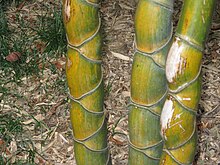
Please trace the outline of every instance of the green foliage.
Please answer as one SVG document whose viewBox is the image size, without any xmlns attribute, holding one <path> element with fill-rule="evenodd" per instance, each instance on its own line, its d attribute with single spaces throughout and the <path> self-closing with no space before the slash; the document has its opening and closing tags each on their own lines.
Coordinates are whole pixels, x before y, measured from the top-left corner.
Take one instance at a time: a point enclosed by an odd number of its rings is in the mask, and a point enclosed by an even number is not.
<svg viewBox="0 0 220 165">
<path fill-rule="evenodd" d="M 0 30 L 0 34 L 1 38 L 7 36 L 7 35 L 9 32 L 7 21 L 7 20 L 4 13 L 2 8 L 0 8 L 0 25 L 1 23 Z"/>
<path fill-rule="evenodd" d="M 10 6 L 17 6 L 22 2 L 25 0 L 0 0 L 0 7 L 4 8 Z"/>
<path fill-rule="evenodd" d="M 47 52 L 54 51 L 58 50 L 63 51 L 66 49 L 66 39 L 64 27 L 62 19 L 62 12 L 55 9 L 51 15 L 50 17 L 48 13 L 44 15 L 39 17 L 39 25 L 35 28 L 34 29 L 36 32 L 40 40 L 41 40 L 46 43 L 46 47 L 45 51 Z"/>
<path fill-rule="evenodd" d="M 20 119 L 19 118 L 15 118 L 10 114 L 2 114 L 4 115 L 0 115 L 0 138 L 5 141 L 8 142 L 10 142 L 12 140 L 12 136 L 10 135 L 16 136 L 23 131 L 23 127 Z"/>
</svg>

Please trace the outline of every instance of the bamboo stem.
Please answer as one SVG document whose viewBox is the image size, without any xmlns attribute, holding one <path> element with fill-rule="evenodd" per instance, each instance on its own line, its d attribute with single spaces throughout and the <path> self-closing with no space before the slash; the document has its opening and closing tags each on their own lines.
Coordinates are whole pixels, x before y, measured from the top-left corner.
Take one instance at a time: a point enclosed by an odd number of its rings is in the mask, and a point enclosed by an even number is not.
<svg viewBox="0 0 220 165">
<path fill-rule="evenodd" d="M 170 45 L 172 34 L 172 22 L 173 0 L 140 0 L 137 7 L 135 19 L 136 50 L 132 67 L 131 90 L 131 102 L 129 106 L 129 165 L 154 165 L 158 164 L 161 156 L 163 144 L 160 132 L 160 116 L 163 104 L 164 103 L 167 91 L 167 87 L 165 75 L 165 61 Z"/>
<path fill-rule="evenodd" d="M 215 4 L 215 0 L 185 0 L 183 6 L 181 15 L 173 41 L 173 42 L 168 54 L 166 66 L 166 73 L 169 89 L 169 93 L 163 108 L 161 118 L 161 131 L 164 141 L 164 147 L 162 156 L 160 162 L 161 165 L 181 165 L 192 164 L 194 159 L 196 148 L 197 138 L 196 119 L 196 115 L 201 92 L 201 68 L 202 52 L 204 48 L 204 44 L 211 22 L 213 10 Z"/>
<path fill-rule="evenodd" d="M 73 132 L 75 157 L 78 165 L 101 165 L 110 164 L 107 142 L 107 126 L 103 106 L 104 96 L 101 63 L 101 51 L 102 41 L 100 31 L 100 25 L 101 23 L 98 11 L 99 7 L 99 0 L 63 0 L 63 16 L 68 42 L 68 47 L 66 69 L 67 80 L 70 92 L 71 105 L 70 114 Z"/>
</svg>

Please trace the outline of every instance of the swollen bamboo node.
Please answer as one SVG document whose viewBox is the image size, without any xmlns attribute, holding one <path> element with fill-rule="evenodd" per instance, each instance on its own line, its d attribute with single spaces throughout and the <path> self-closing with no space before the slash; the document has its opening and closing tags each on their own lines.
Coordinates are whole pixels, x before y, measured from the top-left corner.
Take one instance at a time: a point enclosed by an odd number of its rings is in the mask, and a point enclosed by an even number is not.
<svg viewBox="0 0 220 165">
<path fill-rule="evenodd" d="M 136 36 L 135 40 L 136 50 L 134 55 L 134 59 L 132 67 L 131 90 L 131 96 L 129 106 L 129 164 L 132 165 L 155 165 L 159 164 L 163 146 L 163 142 L 160 133 L 160 115 L 167 93 L 167 89 L 168 89 L 165 76 L 165 60 L 169 49 L 172 36 L 172 22 L 173 0 L 140 0 L 137 7 L 135 18 L 135 32 Z"/>
<path fill-rule="evenodd" d="M 110 164 L 110 159 L 107 142 L 107 126 L 105 118 L 105 114 L 103 108 L 104 95 L 103 86 L 103 78 L 101 66 L 101 48 L 102 44 L 100 30 L 101 20 L 98 12 L 99 0 L 63 0 L 63 15 L 66 32 L 66 36 L 68 43 L 68 47 L 66 67 L 66 72 L 69 89 L 69 96 L 71 100 L 71 107 L 70 114 L 73 132 L 74 148 L 75 156 L 77 164 L 82 165 L 101 165 Z"/>
<path fill-rule="evenodd" d="M 197 139 L 196 119 L 196 115 L 201 92 L 201 72 L 202 52 L 204 49 L 204 44 L 211 21 L 215 0 L 203 0 L 199 1 L 191 0 L 185 0 L 182 10 L 181 16 L 178 24 L 176 33 L 174 37 L 173 42 L 168 54 L 166 66 L 166 77 L 168 82 L 169 92 L 162 110 L 161 119 L 161 131 L 164 141 L 164 147 L 162 156 L 160 162 L 161 165 L 188 165 L 192 164 L 195 156 Z"/>
</svg>

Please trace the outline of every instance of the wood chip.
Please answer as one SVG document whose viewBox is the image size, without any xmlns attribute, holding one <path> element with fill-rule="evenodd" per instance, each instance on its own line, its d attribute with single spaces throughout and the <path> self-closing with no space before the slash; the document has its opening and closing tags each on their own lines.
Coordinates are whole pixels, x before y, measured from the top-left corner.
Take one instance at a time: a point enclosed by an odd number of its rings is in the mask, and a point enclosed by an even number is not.
<svg viewBox="0 0 220 165">
<path fill-rule="evenodd" d="M 129 61 L 132 60 L 128 57 L 122 54 L 114 52 L 111 51 L 112 55 L 115 57 L 125 61 Z"/>
</svg>

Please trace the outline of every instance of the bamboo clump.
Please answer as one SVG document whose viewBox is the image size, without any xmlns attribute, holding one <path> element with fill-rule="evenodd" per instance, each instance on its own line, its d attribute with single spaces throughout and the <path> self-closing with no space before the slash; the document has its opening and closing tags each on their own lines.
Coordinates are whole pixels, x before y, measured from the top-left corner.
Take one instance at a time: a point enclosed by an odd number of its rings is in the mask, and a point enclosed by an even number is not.
<svg viewBox="0 0 220 165">
<path fill-rule="evenodd" d="M 195 156 L 197 139 L 196 119 L 196 115 L 201 92 L 201 66 L 204 44 L 210 24 L 215 4 L 215 0 L 184 0 L 182 11 L 174 37 L 172 38 L 172 22 L 173 0 L 139 0 L 135 17 L 135 43 L 136 49 L 132 66 L 131 87 L 131 93 L 128 118 L 129 124 L 129 165 L 167 165 L 192 164 Z M 100 30 L 101 22 L 99 14 L 99 0 L 63 0 L 63 18 L 67 36 L 68 46 L 66 68 L 67 82 L 69 87 L 71 103 L 70 113 L 73 132 L 75 157 L 78 165 L 98 165 L 111 164 L 110 159 L 107 142 L 107 125 L 103 108 L 104 95 L 103 78 L 101 64 L 101 56 L 102 40 Z"/>
</svg>

